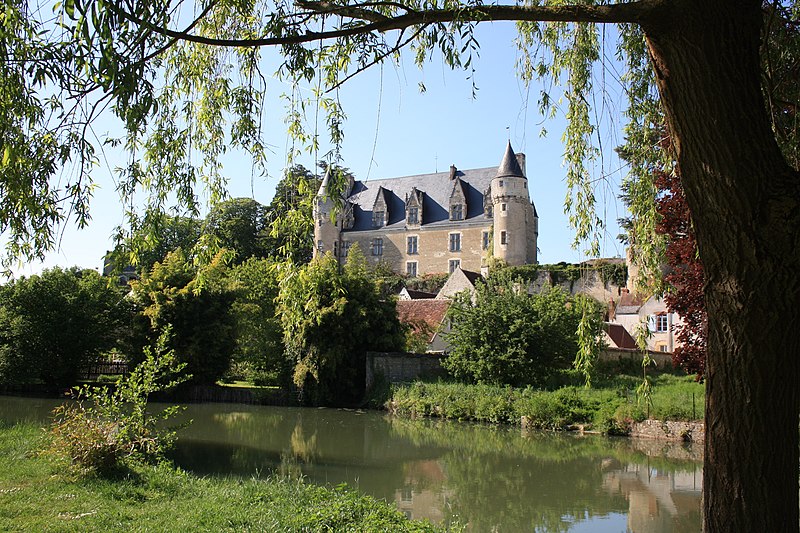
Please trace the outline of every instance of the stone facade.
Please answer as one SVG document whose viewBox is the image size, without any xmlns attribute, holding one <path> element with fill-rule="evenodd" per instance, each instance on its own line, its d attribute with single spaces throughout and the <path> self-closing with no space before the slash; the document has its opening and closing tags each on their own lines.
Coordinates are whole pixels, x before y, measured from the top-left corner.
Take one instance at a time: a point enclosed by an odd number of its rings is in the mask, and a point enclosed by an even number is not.
<svg viewBox="0 0 800 533">
<path fill-rule="evenodd" d="M 387 264 L 395 271 L 412 277 L 429 273 L 452 272 L 458 268 L 480 272 L 492 255 L 511 265 L 534 264 L 537 260 L 538 217 L 530 197 L 524 154 L 515 154 L 509 143 L 499 167 L 462 171 L 451 165 L 449 172 L 361 182 L 356 180 L 348 184 L 342 199 L 343 207 L 335 218 L 331 218 L 335 203 L 331 197 L 330 176 L 325 175 L 314 205 L 316 255 L 330 252 L 340 260 L 344 260 L 352 246 L 358 246 L 370 262 Z"/>
</svg>

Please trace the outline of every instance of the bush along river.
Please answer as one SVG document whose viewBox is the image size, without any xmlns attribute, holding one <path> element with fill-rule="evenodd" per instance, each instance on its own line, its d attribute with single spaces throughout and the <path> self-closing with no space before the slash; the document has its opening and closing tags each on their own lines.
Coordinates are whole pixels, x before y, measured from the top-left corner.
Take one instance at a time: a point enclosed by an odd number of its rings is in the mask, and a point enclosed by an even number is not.
<svg viewBox="0 0 800 533">
<path fill-rule="evenodd" d="M 702 449 L 697 445 L 569 433 L 525 432 L 517 428 L 438 420 L 412 420 L 389 416 L 382 412 L 218 404 L 188 405 L 182 417 L 193 422 L 181 431 L 171 458 L 183 469 L 203 476 L 303 476 L 307 482 L 332 486 L 346 484 L 358 490 L 396 504 L 409 518 L 427 518 L 440 524 L 465 523 L 469 531 L 680 532 L 701 530 Z M 11 422 L 18 420 L 46 421 L 55 401 L 25 398 L 0 397 L 0 420 Z"/>
</svg>

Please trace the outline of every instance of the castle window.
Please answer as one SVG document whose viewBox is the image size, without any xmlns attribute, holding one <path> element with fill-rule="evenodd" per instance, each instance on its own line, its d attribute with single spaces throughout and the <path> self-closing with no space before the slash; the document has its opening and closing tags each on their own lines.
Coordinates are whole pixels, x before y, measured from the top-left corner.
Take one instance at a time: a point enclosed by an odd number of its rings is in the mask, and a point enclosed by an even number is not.
<svg viewBox="0 0 800 533">
<path fill-rule="evenodd" d="M 460 267 L 460 259 L 452 259 L 450 260 L 449 261 L 449 273 L 451 274 L 457 269 Z"/>
<path fill-rule="evenodd" d="M 333 252 L 334 257 L 339 257 L 339 243 L 338 241 L 334 241 Z"/>
<path fill-rule="evenodd" d="M 463 204 L 452 204 L 450 212 L 450 220 L 456 221 L 463 220 Z"/>
<path fill-rule="evenodd" d="M 349 241 L 343 241 L 341 250 L 342 252 L 341 257 L 347 257 L 348 255 L 349 249 L 352 243 Z"/>
<path fill-rule="evenodd" d="M 406 263 L 406 272 L 409 277 L 416 277 L 417 275 L 417 261 L 409 261 L 407 262 Z"/>
<path fill-rule="evenodd" d="M 383 238 L 375 238 L 372 242 L 372 256 L 379 256 L 383 254 Z"/>
<path fill-rule="evenodd" d="M 501 180 L 500 179 L 498 183 L 499 187 L 503 187 L 504 186 L 504 182 L 505 181 Z"/>
<path fill-rule="evenodd" d="M 457 252 L 461 251 L 461 233 L 449 233 L 449 248 L 450 252 Z"/>
<path fill-rule="evenodd" d="M 407 214 L 407 223 L 415 225 L 419 223 L 419 209 L 416 207 L 409 207 Z"/>
<path fill-rule="evenodd" d="M 320 251 L 324 250 L 323 249 L 323 242 L 322 240 L 318 240 L 317 243 L 317 249 Z"/>
<path fill-rule="evenodd" d="M 490 241 L 490 235 L 488 231 L 483 231 L 482 234 L 482 250 L 488 250 Z"/>
<path fill-rule="evenodd" d="M 508 240 L 507 231 L 501 231 L 500 234 L 500 241 L 501 245 L 506 245 L 508 244 Z"/>
<path fill-rule="evenodd" d="M 418 236 L 408 236 L 407 239 L 407 254 L 418 254 Z"/>
<path fill-rule="evenodd" d="M 385 211 L 379 210 L 381 211 L 373 211 L 372 218 L 372 223 L 373 227 L 383 227 L 385 224 Z"/>
</svg>

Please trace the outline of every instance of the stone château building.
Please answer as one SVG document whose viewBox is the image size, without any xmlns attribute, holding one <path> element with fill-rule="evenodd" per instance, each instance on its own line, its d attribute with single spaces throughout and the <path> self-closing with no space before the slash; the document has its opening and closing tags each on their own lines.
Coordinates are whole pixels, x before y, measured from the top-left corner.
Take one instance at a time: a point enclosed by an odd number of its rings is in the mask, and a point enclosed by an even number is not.
<svg viewBox="0 0 800 533">
<path fill-rule="evenodd" d="M 499 167 L 463 171 L 451 165 L 449 172 L 367 181 L 352 181 L 347 184 L 340 213 L 332 221 L 331 214 L 335 204 L 329 192 L 329 174 L 324 178 L 314 204 L 315 238 L 315 256 L 329 251 L 341 261 L 345 259 L 351 246 L 356 243 L 367 258 L 375 263 L 384 262 L 396 272 L 414 276 L 430 273 L 452 272 L 460 267 L 466 270 L 480 271 L 491 257 L 496 257 L 511 265 L 537 263 L 538 216 L 530 197 L 524 154 L 515 154 L 509 142 Z"/>
</svg>

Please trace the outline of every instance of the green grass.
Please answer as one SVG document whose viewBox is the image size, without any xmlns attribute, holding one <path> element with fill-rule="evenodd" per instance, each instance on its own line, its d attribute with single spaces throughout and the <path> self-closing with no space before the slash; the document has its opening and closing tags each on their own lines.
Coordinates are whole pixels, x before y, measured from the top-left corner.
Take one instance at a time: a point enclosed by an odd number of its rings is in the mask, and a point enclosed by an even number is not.
<svg viewBox="0 0 800 533">
<path fill-rule="evenodd" d="M 234 380 L 232 381 L 218 381 L 217 385 L 224 387 L 234 388 L 238 388 L 257 389 L 261 390 L 265 389 L 270 390 L 279 390 L 279 387 L 276 386 L 258 385 L 253 384 L 251 381 L 239 380 Z"/>
<path fill-rule="evenodd" d="M 443 382 L 418 382 L 394 387 L 386 407 L 399 414 L 409 416 L 432 416 L 452 419 L 517 424 L 526 416 L 528 427 L 543 429 L 562 429 L 577 425 L 608 433 L 623 434 L 628 431 L 632 422 L 650 418 L 662 420 L 681 420 L 688 421 L 702 419 L 704 411 L 704 385 L 696 382 L 692 376 L 684 376 L 667 373 L 654 374 L 649 379 L 651 386 L 651 402 L 639 396 L 636 389 L 642 382 L 641 375 L 612 373 L 605 375 L 598 375 L 590 388 L 576 385 L 568 385 L 552 390 L 519 389 L 490 385 Z"/>
<path fill-rule="evenodd" d="M 198 478 L 166 464 L 151 466 L 137 465 L 129 472 L 115 479 L 92 478 L 70 479 L 54 469 L 52 464 L 37 455 L 44 432 L 31 425 L 0 425 L 0 531 L 7 531 L 364 531 L 437 531 L 442 530 L 426 522 L 409 521 L 394 506 L 343 488 L 330 489 L 307 484 L 295 479 L 255 479 L 247 480 Z"/>
</svg>

